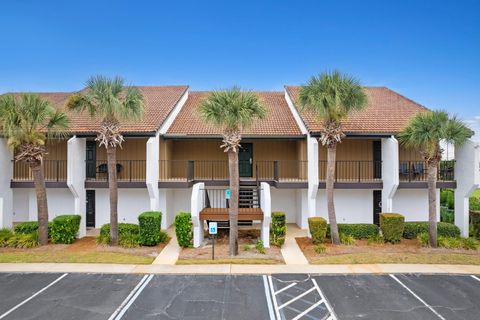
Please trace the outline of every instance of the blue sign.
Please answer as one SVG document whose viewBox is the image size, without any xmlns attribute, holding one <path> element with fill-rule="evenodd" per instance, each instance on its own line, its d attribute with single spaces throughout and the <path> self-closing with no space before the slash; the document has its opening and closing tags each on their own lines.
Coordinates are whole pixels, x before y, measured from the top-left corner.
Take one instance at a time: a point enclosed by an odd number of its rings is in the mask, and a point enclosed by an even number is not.
<svg viewBox="0 0 480 320">
<path fill-rule="evenodd" d="M 218 230 L 217 227 L 217 222 L 209 222 L 209 234 L 214 235 L 216 235 Z"/>
<path fill-rule="evenodd" d="M 230 189 L 226 189 L 225 192 L 225 197 L 228 201 L 229 200 L 231 196 L 231 192 Z"/>
</svg>

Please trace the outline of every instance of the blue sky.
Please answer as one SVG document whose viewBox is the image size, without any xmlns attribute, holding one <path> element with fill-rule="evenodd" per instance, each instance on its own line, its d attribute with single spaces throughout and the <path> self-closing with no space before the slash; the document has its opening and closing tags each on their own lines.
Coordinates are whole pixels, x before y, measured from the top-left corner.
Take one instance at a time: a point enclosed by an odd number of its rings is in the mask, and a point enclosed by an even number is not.
<svg viewBox="0 0 480 320">
<path fill-rule="evenodd" d="M 475 127 L 480 127 L 480 2 L 471 0 L 461 1 L 353 1 L 164 1 L 35 1 L 17 0 L 2 3 L 0 14 L 0 93 L 11 91 L 67 91 L 80 89 L 91 74 L 121 75 L 129 82 L 142 85 L 187 84 L 194 90 L 218 89 L 236 85 L 255 90 L 281 90 L 284 84 L 303 84 L 312 75 L 327 70 L 337 69 L 358 77 L 364 85 L 387 86 L 430 108 L 446 109 L 469 121 Z"/>
</svg>

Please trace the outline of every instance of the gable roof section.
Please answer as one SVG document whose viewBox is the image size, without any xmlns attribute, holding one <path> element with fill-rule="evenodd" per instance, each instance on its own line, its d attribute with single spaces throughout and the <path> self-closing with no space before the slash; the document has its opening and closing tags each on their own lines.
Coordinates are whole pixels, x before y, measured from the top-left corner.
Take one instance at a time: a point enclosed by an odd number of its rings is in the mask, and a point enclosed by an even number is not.
<svg viewBox="0 0 480 320">
<path fill-rule="evenodd" d="M 348 134 L 372 134 L 377 133 L 382 134 L 392 134 L 400 132 L 407 126 L 410 120 L 416 113 L 429 110 L 427 108 L 385 87 L 364 87 L 368 97 L 368 104 L 366 108 L 360 111 L 353 112 L 343 123 L 343 129 Z M 301 86 L 285 86 L 286 91 L 293 101 L 303 120 L 309 131 L 315 133 L 320 132 L 322 125 L 311 111 L 300 111 L 298 105 L 298 100 Z"/>
<path fill-rule="evenodd" d="M 187 90 L 189 86 L 138 86 L 144 95 L 145 103 L 145 108 L 143 120 L 138 121 L 130 121 L 122 123 L 122 132 L 127 133 L 153 133 L 157 131 L 180 100 Z M 90 134 L 95 132 L 99 129 L 101 118 L 96 118 L 92 119 L 87 112 L 80 113 L 71 111 L 67 111 L 70 121 L 70 127 L 69 132 L 77 134 Z M 75 93 L 71 92 L 59 92 L 57 93 L 35 93 L 49 101 L 58 109 L 65 111 L 65 104 L 68 98 Z"/>
<path fill-rule="evenodd" d="M 303 136 L 289 108 L 285 99 L 284 92 L 255 92 L 259 97 L 267 110 L 266 118 L 255 121 L 251 128 L 245 130 L 241 134 L 247 137 L 263 136 L 278 137 L 290 137 Z M 170 127 L 166 134 L 168 136 L 208 136 L 220 136 L 222 133 L 222 129 L 213 125 L 205 123 L 200 114 L 199 109 L 202 100 L 208 96 L 209 92 L 189 92 L 189 96 L 184 106 Z"/>
</svg>

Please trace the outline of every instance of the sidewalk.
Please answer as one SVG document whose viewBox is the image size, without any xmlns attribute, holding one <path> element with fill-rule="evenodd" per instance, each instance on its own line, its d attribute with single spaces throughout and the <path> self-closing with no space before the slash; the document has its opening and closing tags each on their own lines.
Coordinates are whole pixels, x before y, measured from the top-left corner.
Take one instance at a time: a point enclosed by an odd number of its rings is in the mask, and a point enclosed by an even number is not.
<svg viewBox="0 0 480 320">
<path fill-rule="evenodd" d="M 167 265 L 174 265 L 178 259 L 179 254 L 181 250 L 178 244 L 176 237 L 175 231 L 173 226 L 166 231 L 171 238 L 170 241 L 152 263 L 154 265 L 164 264 Z"/>
<path fill-rule="evenodd" d="M 288 224 L 287 226 L 286 239 L 285 244 L 282 246 L 281 251 L 283 257 L 286 265 L 308 265 L 308 261 L 299 247 L 296 242 L 295 237 L 305 237 L 308 231 L 300 229 L 296 224 Z"/>
</svg>

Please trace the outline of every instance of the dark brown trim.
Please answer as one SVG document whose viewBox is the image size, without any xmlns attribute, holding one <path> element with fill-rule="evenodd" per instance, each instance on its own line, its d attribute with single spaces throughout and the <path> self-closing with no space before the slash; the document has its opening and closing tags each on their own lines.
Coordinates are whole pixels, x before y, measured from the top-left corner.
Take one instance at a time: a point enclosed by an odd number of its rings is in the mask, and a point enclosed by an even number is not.
<svg viewBox="0 0 480 320">
<path fill-rule="evenodd" d="M 10 186 L 12 188 L 34 188 L 34 182 L 32 181 L 11 181 Z M 46 188 L 66 188 L 68 187 L 66 181 L 60 182 L 51 182 L 47 181 L 46 183 L 45 181 Z"/>
<path fill-rule="evenodd" d="M 428 183 L 424 181 L 418 181 L 414 182 L 400 182 L 398 188 L 399 189 L 427 189 L 428 187 Z M 437 182 L 437 188 L 450 188 L 454 189 L 458 186 L 457 185 L 456 181 L 440 181 L 442 182 Z"/>
<path fill-rule="evenodd" d="M 306 182 L 273 182 L 275 187 L 279 189 L 304 189 L 308 188 L 308 183 Z M 270 182 L 266 181 L 268 183 L 272 185 Z"/>
<path fill-rule="evenodd" d="M 334 184 L 334 188 L 337 189 L 370 189 L 374 190 L 383 189 L 383 182 L 355 182 L 351 183 L 339 182 L 335 182 Z M 326 183 L 324 182 L 320 182 L 319 185 L 319 189 L 325 189 L 326 187 Z"/>
<path fill-rule="evenodd" d="M 183 181 L 185 182 L 173 182 L 161 181 L 158 183 L 158 187 L 161 188 L 188 188 L 192 187 L 193 183 L 191 182 Z"/>
<path fill-rule="evenodd" d="M 118 184 L 118 188 L 146 188 L 146 183 L 144 182 L 131 182 L 119 181 Z M 85 188 L 87 189 L 108 188 L 108 182 L 106 181 L 85 181 Z"/>
</svg>

